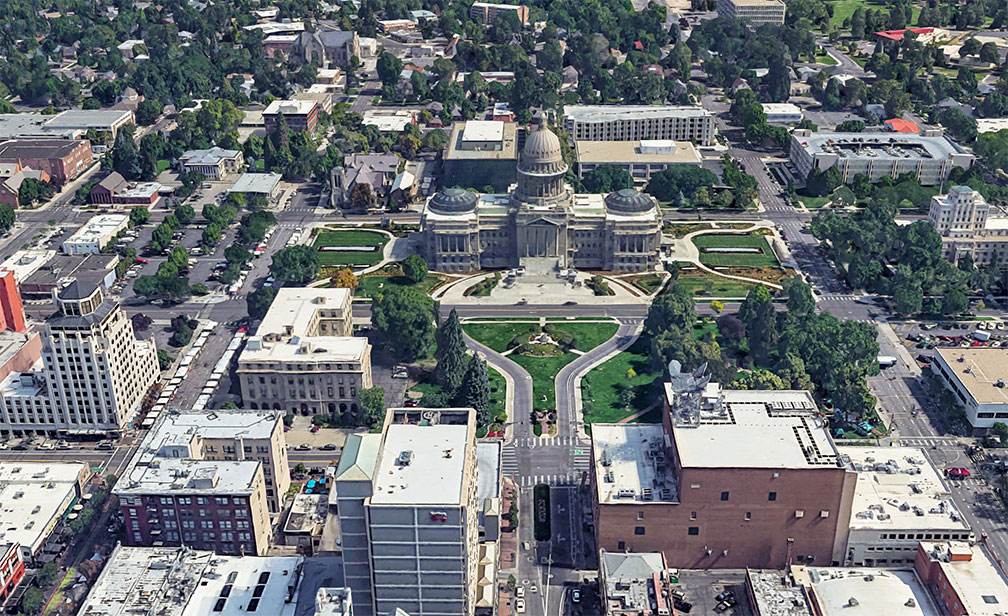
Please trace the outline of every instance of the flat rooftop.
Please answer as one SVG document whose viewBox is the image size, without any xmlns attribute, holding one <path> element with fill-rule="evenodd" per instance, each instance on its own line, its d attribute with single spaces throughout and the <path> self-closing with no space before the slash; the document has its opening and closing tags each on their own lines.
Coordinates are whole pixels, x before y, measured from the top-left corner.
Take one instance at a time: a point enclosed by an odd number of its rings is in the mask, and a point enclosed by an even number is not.
<svg viewBox="0 0 1008 616">
<path fill-rule="evenodd" d="M 351 361 L 363 361 L 368 347 L 368 339 L 363 337 L 327 336 L 305 336 L 276 342 L 258 341 L 258 348 L 254 348 L 255 342 L 250 341 L 239 357 L 242 363 L 261 361 L 286 361 L 297 360 L 307 363 Z"/>
<path fill-rule="evenodd" d="M 463 488 L 466 481 L 471 480 L 473 469 L 466 468 L 466 448 L 473 446 L 467 425 L 437 425 L 391 424 L 386 427 L 378 468 L 375 474 L 373 495 L 370 500 L 372 505 L 410 506 L 417 505 L 457 505 L 463 502 Z"/>
<path fill-rule="evenodd" d="M 659 503 L 678 502 L 678 491 L 671 465 L 666 458 L 664 450 L 665 435 L 662 425 L 646 424 L 592 424 L 593 465 L 596 478 L 597 496 L 599 504 L 640 503 Z"/>
<path fill-rule="evenodd" d="M 821 610 L 822 616 L 940 616 L 941 612 L 934 603 L 930 595 L 917 578 L 913 570 L 900 570 L 869 568 L 827 568 L 792 566 L 791 570 L 797 583 L 810 588 Z M 852 605 L 851 598 L 856 599 Z"/>
<path fill-rule="evenodd" d="M 656 591 L 654 584 L 654 574 L 663 575 L 666 570 L 663 556 L 661 552 L 645 553 L 614 553 L 604 552 L 601 556 L 601 583 L 605 585 L 607 604 L 605 608 L 606 613 L 621 614 L 627 613 L 636 614 L 653 614 L 652 601 Z"/>
<path fill-rule="evenodd" d="M 818 132 L 805 135 L 793 135 L 793 139 L 810 155 L 831 154 L 850 159 L 866 158 L 878 160 L 919 158 L 930 159 L 942 159 L 953 155 L 966 154 L 945 136 L 926 136 L 914 133 L 874 132 L 850 133 Z"/>
<path fill-rule="evenodd" d="M 646 105 L 573 105 L 564 107 L 564 117 L 577 122 L 602 122 L 616 120 L 646 119 L 653 118 L 695 118 L 712 117 L 710 112 L 698 106 Z"/>
<path fill-rule="evenodd" d="M 809 392 L 794 390 L 775 391 L 757 390 L 723 390 L 720 404 L 701 410 L 693 425 L 679 421 L 673 422 L 673 443 L 683 467 L 712 468 L 806 468 L 838 466 L 839 457 L 826 423 L 817 413 L 815 404 Z M 666 382 L 666 395 L 670 395 L 671 385 Z"/>
<path fill-rule="evenodd" d="M 980 546 L 972 546 L 968 543 L 958 542 L 937 543 L 931 542 L 921 542 L 921 547 L 940 562 L 941 571 L 944 577 L 960 599 L 966 614 L 973 616 L 1004 616 L 1008 604 L 1008 581 Z M 971 559 L 950 562 L 948 556 L 953 550 L 961 554 L 972 553 Z"/>
<path fill-rule="evenodd" d="M 0 159 L 31 159 L 62 158 L 69 155 L 76 149 L 82 145 L 82 141 L 73 139 L 18 139 L 0 143 Z"/>
<path fill-rule="evenodd" d="M 270 438 L 275 431 L 282 430 L 279 425 L 283 413 L 268 411 L 242 411 L 215 410 L 211 411 L 191 411 L 162 413 L 157 424 L 150 431 L 144 441 L 144 445 L 159 449 L 169 445 L 188 444 L 197 433 L 201 438 L 211 440 L 223 439 L 230 440 L 246 439 L 265 440 Z"/>
<path fill-rule="evenodd" d="M 126 223 L 129 217 L 125 214 L 100 214 L 94 216 L 70 236 L 66 241 L 70 243 L 84 241 L 84 242 L 91 241 L 106 235 L 116 233 L 118 229 Z"/>
<path fill-rule="evenodd" d="M 268 194 L 275 190 L 281 179 L 281 175 L 274 173 L 243 173 L 235 182 L 228 192 Z"/>
<path fill-rule="evenodd" d="M 969 534 L 970 528 L 952 500 L 950 493 L 938 471 L 930 462 L 922 449 L 911 447 L 867 447 L 849 446 L 837 448 L 841 455 L 849 458 L 851 467 L 858 472 L 850 522 L 851 529 L 889 529 L 960 531 Z"/>
<path fill-rule="evenodd" d="M 271 333 L 285 333 L 289 327 L 293 336 L 302 336 L 315 333 L 309 330 L 318 311 L 341 311 L 350 301 L 350 291 L 344 288 L 326 288 L 284 287 L 278 291 L 272 304 L 257 329 L 257 335 L 261 336 Z"/>
<path fill-rule="evenodd" d="M 979 404 L 1008 404 L 1008 386 L 1004 386 L 1008 381 L 1008 349 L 987 347 L 943 348 L 935 348 L 935 353 L 949 366 L 951 375 Z"/>
<path fill-rule="evenodd" d="M 1 461 L 0 466 L 0 544 L 16 542 L 35 553 L 46 540 L 51 521 L 65 512 L 78 495 L 78 480 L 82 473 L 87 473 L 88 465 L 81 463 L 76 463 Z"/>
<path fill-rule="evenodd" d="M 632 163 L 701 164 L 703 159 L 693 144 L 688 141 L 647 140 L 627 141 L 594 141 L 578 140 L 575 145 L 579 163 Z"/>
<path fill-rule="evenodd" d="M 976 118 L 978 133 L 994 132 L 1005 129 L 1008 129 L 1008 118 Z"/>
<path fill-rule="evenodd" d="M 108 109 L 106 110 L 67 110 L 53 116 L 44 124 L 48 130 L 73 129 L 86 129 L 90 128 L 101 129 L 107 129 L 119 123 L 132 121 L 133 115 L 132 111 Z"/>
<path fill-rule="evenodd" d="M 801 114 L 802 110 L 796 105 L 789 103 L 762 103 L 763 111 L 767 114 Z M 777 0 L 768 0 L 773 3 L 777 3 Z M 759 0 L 762 2 L 767 0 Z"/>
<path fill-rule="evenodd" d="M 293 616 L 297 604 L 293 600 L 301 575 L 304 560 L 301 556 L 283 557 L 226 556 L 183 548 L 120 547 L 116 547 L 78 612 L 78 616 L 125 616 L 141 613 L 162 616 L 205 616 L 209 614 L 220 614 L 224 616 L 246 616 L 253 614 L 276 616 Z"/>
<path fill-rule="evenodd" d="M 806 599 L 802 587 L 793 583 L 793 579 L 787 573 L 777 570 L 764 570 L 746 569 L 748 587 L 756 607 L 755 616 L 813 616 L 813 612 Z"/>
<path fill-rule="evenodd" d="M 517 162 L 518 154 L 517 142 L 518 128 L 516 124 L 510 122 L 478 121 L 470 121 L 454 127 L 450 134 L 445 157 L 449 159 L 474 159 L 511 160 Z M 476 143 L 493 142 L 492 148 L 477 148 Z M 499 125 L 499 132 L 497 127 L 475 127 L 471 131 L 469 127 L 477 122 L 481 125 Z"/>
<path fill-rule="evenodd" d="M 478 505 L 482 506 L 483 501 L 487 498 L 500 498 L 501 449 L 500 443 L 496 441 L 484 441 L 476 444 L 477 470 L 477 491 Z"/>
<path fill-rule="evenodd" d="M 313 534 L 325 524 L 328 510 L 328 494 L 314 494 L 300 493 L 295 495 L 294 499 L 289 511 L 288 516 L 283 528 L 283 533 L 294 534 Z"/>
<path fill-rule="evenodd" d="M 222 159 L 237 157 L 239 150 L 228 150 L 215 146 L 209 149 L 185 151 L 178 159 L 185 164 L 217 165 Z"/>
<path fill-rule="evenodd" d="M 781 0 L 731 0 L 731 2 L 737 6 L 784 6 L 785 3 Z"/>
<path fill-rule="evenodd" d="M 314 101 L 310 101 L 294 99 L 288 100 L 275 100 L 268 105 L 262 112 L 264 116 L 280 114 L 289 115 L 305 115 L 311 112 L 318 104 Z"/>
</svg>

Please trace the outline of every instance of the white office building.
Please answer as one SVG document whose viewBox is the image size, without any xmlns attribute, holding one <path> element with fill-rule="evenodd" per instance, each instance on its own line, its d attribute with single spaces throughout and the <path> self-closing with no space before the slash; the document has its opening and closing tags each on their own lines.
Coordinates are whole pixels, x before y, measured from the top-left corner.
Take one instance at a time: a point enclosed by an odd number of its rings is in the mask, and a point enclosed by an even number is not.
<svg viewBox="0 0 1008 616">
<path fill-rule="evenodd" d="M 146 392 L 159 378 L 160 372 L 153 340 L 139 340 L 135 337 L 131 321 L 118 303 L 104 298 L 98 281 L 77 279 L 52 292 L 57 312 L 46 321 L 42 334 L 42 357 L 31 371 L 11 374 L 0 383 L 0 434 L 91 434 L 116 433 L 132 420 Z"/>
<path fill-rule="evenodd" d="M 907 173 L 926 186 L 937 185 L 945 181 L 954 167 L 970 169 L 975 157 L 938 131 L 926 131 L 922 133 L 865 132 L 859 133 L 815 132 L 805 129 L 797 129 L 792 132 L 790 159 L 801 177 L 806 177 L 813 168 L 823 171 L 835 166 L 841 173 L 843 182 L 849 184 L 857 174 L 865 175 L 872 183 L 886 177 L 894 179 Z"/>
<path fill-rule="evenodd" d="M 1008 257 L 1008 217 L 999 210 L 990 206 L 978 192 L 966 186 L 952 186 L 947 194 L 934 196 L 931 201 L 928 218 L 942 238 L 942 253 L 945 258 L 955 263 L 965 256 L 970 256 L 976 265 L 983 266 L 994 260 L 1001 263 Z"/>
<path fill-rule="evenodd" d="M 953 392 L 965 409 L 966 418 L 975 429 L 986 430 L 998 422 L 1008 423 L 1008 349 L 986 347 L 954 348 L 936 348 L 931 366 L 932 370 L 949 390 Z"/>
<path fill-rule="evenodd" d="M 22 558 L 29 563 L 35 562 L 35 556 L 42 552 L 47 540 L 83 492 L 82 488 L 90 474 L 89 464 L 58 462 L 33 462 L 6 460 L 0 463 L 0 545 L 12 543 L 19 544 Z"/>
<path fill-rule="evenodd" d="M 575 141 L 627 141 L 658 140 L 689 141 L 701 146 L 713 146 L 716 129 L 713 114 L 699 106 L 645 105 L 571 105 L 564 108 L 564 128 Z"/>
<path fill-rule="evenodd" d="M 127 229 L 129 224 L 129 216 L 125 214 L 101 214 L 93 217 L 71 235 L 62 245 L 63 252 L 68 255 L 99 254 L 103 248 L 115 239 L 118 233 Z"/>
<path fill-rule="evenodd" d="M 802 110 L 796 105 L 789 103 L 762 103 L 763 110 L 766 115 L 766 122 L 770 124 L 796 124 L 802 121 L 804 116 Z"/>
<path fill-rule="evenodd" d="M 910 447 L 869 447 L 850 446 L 837 448 L 841 456 L 857 474 L 849 528 L 837 530 L 846 534 L 843 566 L 909 567 L 913 565 L 919 542 L 923 540 L 972 541 L 974 537 L 969 525 L 953 501 L 950 492 L 937 468 L 930 462 L 922 449 Z"/>
<path fill-rule="evenodd" d="M 717 11 L 719 17 L 744 21 L 756 25 L 768 24 L 783 25 L 785 17 L 785 3 L 781 0 L 718 0 Z"/>
</svg>

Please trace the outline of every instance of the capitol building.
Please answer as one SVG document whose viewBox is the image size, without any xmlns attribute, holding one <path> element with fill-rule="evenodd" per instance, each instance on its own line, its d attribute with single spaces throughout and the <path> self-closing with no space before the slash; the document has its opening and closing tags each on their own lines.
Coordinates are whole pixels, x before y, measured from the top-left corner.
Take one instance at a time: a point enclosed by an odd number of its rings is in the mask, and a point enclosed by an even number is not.
<svg viewBox="0 0 1008 616">
<path fill-rule="evenodd" d="M 655 270 L 659 262 L 662 216 L 655 198 L 632 189 L 625 189 L 609 194 L 574 194 L 563 178 L 569 167 L 563 162 L 559 138 L 541 121 L 527 139 L 517 169 L 517 182 L 508 194 L 479 194 L 451 187 L 429 198 L 421 217 L 422 250 L 431 270 L 460 272 L 528 266 L 537 270 L 570 268 L 630 272 Z"/>
</svg>

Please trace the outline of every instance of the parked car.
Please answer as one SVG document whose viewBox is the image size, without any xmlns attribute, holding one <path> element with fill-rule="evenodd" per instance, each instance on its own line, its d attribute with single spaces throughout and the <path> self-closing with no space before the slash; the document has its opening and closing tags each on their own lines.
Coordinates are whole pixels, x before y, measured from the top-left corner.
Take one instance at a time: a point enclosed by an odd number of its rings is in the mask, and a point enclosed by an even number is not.
<svg viewBox="0 0 1008 616">
<path fill-rule="evenodd" d="M 515 605 L 516 613 L 521 614 L 525 613 L 526 609 L 525 600 L 523 599 L 517 599 Z"/>
<path fill-rule="evenodd" d="M 333 451 L 337 449 L 336 445 L 332 443 L 329 443 L 324 445 L 319 448 L 322 451 Z"/>
<path fill-rule="evenodd" d="M 312 450 L 312 446 L 310 444 L 304 443 L 305 444 L 298 445 L 295 449 L 298 451 L 307 451 Z"/>
</svg>

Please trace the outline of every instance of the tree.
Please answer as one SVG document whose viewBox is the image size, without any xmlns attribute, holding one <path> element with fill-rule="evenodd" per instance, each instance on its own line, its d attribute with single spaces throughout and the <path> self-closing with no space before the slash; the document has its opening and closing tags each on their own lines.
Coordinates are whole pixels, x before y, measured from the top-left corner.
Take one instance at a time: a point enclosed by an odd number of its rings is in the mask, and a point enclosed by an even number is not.
<svg viewBox="0 0 1008 616">
<path fill-rule="evenodd" d="M 163 105 L 157 99 L 150 98 L 142 100 L 138 105 L 135 115 L 136 123 L 142 126 L 148 126 L 153 124 L 163 112 Z"/>
<path fill-rule="evenodd" d="M 352 269 L 347 267 L 339 269 L 331 278 L 330 281 L 331 286 L 339 288 L 348 288 L 351 294 L 353 294 L 358 286 L 360 281 L 358 276 L 353 273 Z"/>
<path fill-rule="evenodd" d="M 810 286 L 797 276 L 791 276 L 783 281 L 782 286 L 784 291 L 787 295 L 787 307 L 789 312 L 794 315 L 799 317 L 804 316 L 814 311 L 815 307 L 815 299 Z"/>
<path fill-rule="evenodd" d="M 621 189 L 633 187 L 633 181 L 628 172 L 624 169 L 615 165 L 609 164 L 602 164 L 583 175 L 582 182 L 586 191 L 592 193 L 607 193 L 614 192 Z"/>
<path fill-rule="evenodd" d="M 380 387 L 372 387 L 359 390 L 358 397 L 363 417 L 367 424 L 374 428 L 382 423 L 385 410 L 385 402 L 384 389 Z"/>
<path fill-rule="evenodd" d="M 739 342 L 745 337 L 745 326 L 737 316 L 728 314 L 721 316 L 715 321 L 719 332 L 723 338 L 730 341 Z"/>
<path fill-rule="evenodd" d="M 448 317 L 438 328 L 436 334 L 436 345 L 435 353 L 437 378 L 446 392 L 451 396 L 458 392 L 466 372 L 466 346 L 456 310 L 453 308 Z"/>
<path fill-rule="evenodd" d="M 690 292 L 679 286 L 673 286 L 670 292 L 659 295 L 653 302 L 648 312 L 644 325 L 649 334 L 656 335 L 671 329 L 677 329 L 685 331 L 691 331 L 697 319 L 693 298 Z"/>
<path fill-rule="evenodd" d="M 157 353 L 157 357 L 159 365 L 159 369 L 163 371 L 168 369 L 172 365 L 173 361 L 172 357 L 166 350 L 162 349 L 158 349 Z"/>
<path fill-rule="evenodd" d="M 399 76 L 403 69 L 403 64 L 401 60 L 393 54 L 388 52 L 384 52 L 377 58 L 376 67 L 378 76 L 383 85 L 390 87 L 394 87 L 398 80 Z"/>
<path fill-rule="evenodd" d="M 439 128 L 437 128 L 430 131 L 423 136 L 421 140 L 422 149 L 426 151 L 440 151 L 447 144 L 448 136 L 446 132 Z"/>
<path fill-rule="evenodd" d="M 134 131 L 132 126 L 123 127 L 118 133 L 112 152 L 112 168 L 129 181 L 135 181 L 141 179 L 141 162 L 137 145 L 134 139 Z"/>
<path fill-rule="evenodd" d="M 789 387 L 777 374 L 768 370 L 760 369 L 756 369 L 749 373 L 743 374 L 738 377 L 727 385 L 730 389 L 751 390 L 783 390 Z"/>
<path fill-rule="evenodd" d="M 941 308 L 942 314 L 948 316 L 958 315 L 964 313 L 968 308 L 968 300 L 964 293 L 958 289 L 952 289 L 942 298 Z"/>
<path fill-rule="evenodd" d="M 426 277 L 428 270 L 427 262 L 418 254 L 412 254 L 402 262 L 401 267 L 404 274 L 411 282 L 415 284 L 420 282 Z"/>
<path fill-rule="evenodd" d="M 54 192 L 52 187 L 48 183 L 31 177 L 24 178 L 19 188 L 18 199 L 19 203 L 26 205 L 30 205 L 40 201 L 48 201 L 52 196 Z"/>
<path fill-rule="evenodd" d="M 377 199 L 373 192 L 370 184 L 365 182 L 356 182 L 350 191 L 348 199 L 352 209 L 362 212 L 375 207 L 377 204 Z"/>
<path fill-rule="evenodd" d="M 271 275 L 278 280 L 303 285 L 314 280 L 319 268 L 319 260 L 316 252 L 312 247 L 304 245 L 295 245 L 277 251 L 273 256 L 269 270 Z"/>
<path fill-rule="evenodd" d="M 372 320 L 378 330 L 388 342 L 394 342 L 391 350 L 405 360 L 414 360 L 427 356 L 435 339 L 434 312 L 434 301 L 427 295 L 414 287 L 393 287 L 376 296 L 372 303 Z"/>
<path fill-rule="evenodd" d="M 996 42 L 990 41 L 983 44 L 979 52 L 979 58 L 981 62 L 996 65 L 1000 63 L 1000 58 L 998 48 Z"/>
<path fill-rule="evenodd" d="M 45 597 L 42 591 L 34 586 L 30 586 L 25 592 L 21 600 L 21 608 L 25 614 L 32 616 L 41 612 L 45 604 Z"/>
<path fill-rule="evenodd" d="M 770 292 L 767 287 L 760 285 L 749 291 L 739 310 L 739 317 L 746 329 L 746 337 L 750 351 L 757 361 L 766 364 L 771 354 L 775 349 L 778 336 L 776 325 L 776 313 Z"/>
<path fill-rule="evenodd" d="M 1008 425 L 1003 422 L 995 422 L 991 429 L 991 433 L 999 442 L 1002 447 L 1008 446 Z"/>
<path fill-rule="evenodd" d="M 465 374 L 459 391 L 458 402 L 461 406 L 472 408 L 476 411 L 476 426 L 488 426 L 493 419 L 490 412 L 490 387 L 486 364 L 474 354 L 469 359 Z"/>
<path fill-rule="evenodd" d="M 0 233 L 7 233 L 13 225 L 15 221 L 15 214 L 14 210 L 10 205 L 4 204 L 0 204 Z"/>
<path fill-rule="evenodd" d="M 982 48 L 982 44 L 978 39 L 971 37 L 964 41 L 960 48 L 959 53 L 960 56 L 967 56 L 978 55 Z"/>
<path fill-rule="evenodd" d="M 836 132 L 850 132 L 859 133 L 864 131 L 865 125 L 863 121 L 857 120 L 847 120 L 836 126 Z"/>
<path fill-rule="evenodd" d="M 179 204 L 173 211 L 174 215 L 181 225 L 188 224 L 195 218 L 196 214 L 193 207 L 187 204 Z"/>
<path fill-rule="evenodd" d="M 173 334 L 169 340 L 169 345 L 177 347 L 182 347 L 188 344 L 191 340 L 196 322 L 183 315 L 171 319 L 171 326 Z"/>
<path fill-rule="evenodd" d="M 263 286 L 248 294 L 246 298 L 248 314 L 251 319 L 260 319 L 264 318 L 276 295 L 277 291 L 275 286 Z"/>
</svg>

